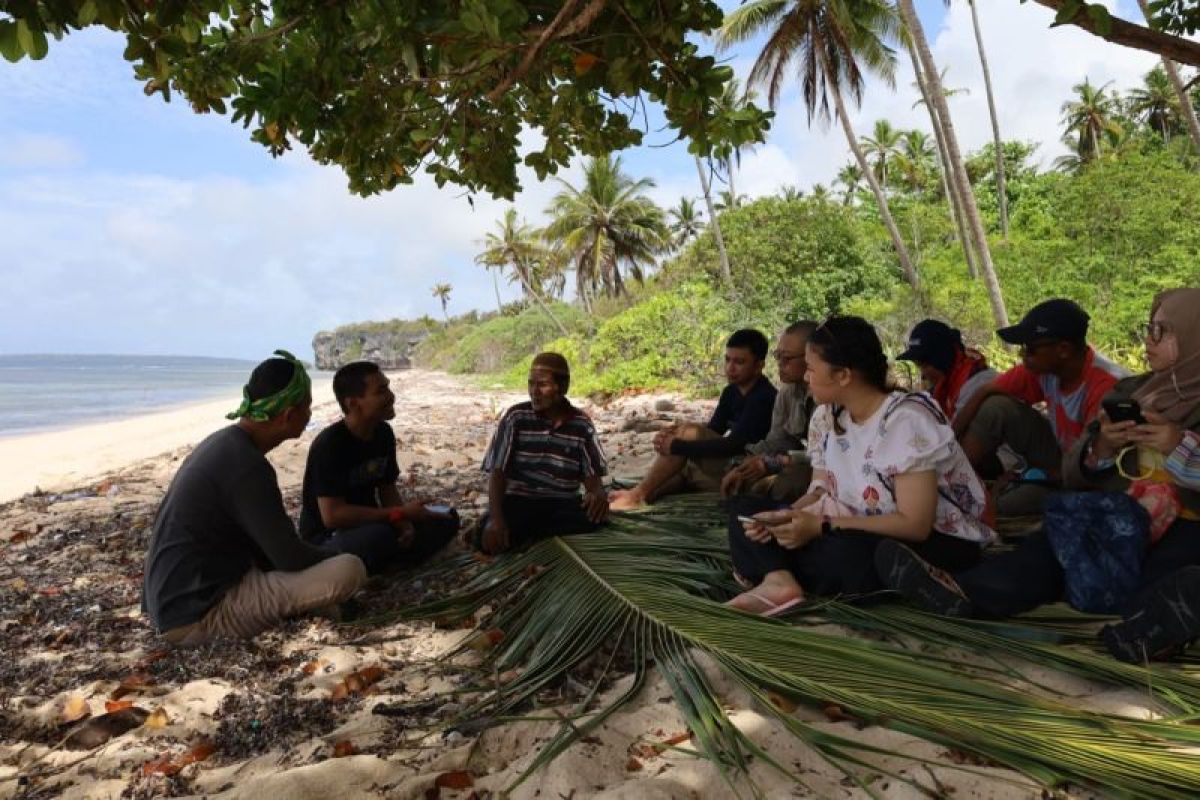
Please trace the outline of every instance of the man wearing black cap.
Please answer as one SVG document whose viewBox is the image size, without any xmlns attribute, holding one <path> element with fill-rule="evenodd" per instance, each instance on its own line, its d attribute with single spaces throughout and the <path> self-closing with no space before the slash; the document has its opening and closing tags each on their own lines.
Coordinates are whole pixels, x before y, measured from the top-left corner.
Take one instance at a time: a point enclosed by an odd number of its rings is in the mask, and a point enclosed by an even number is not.
<svg viewBox="0 0 1200 800">
<path fill-rule="evenodd" d="M 1008 480 L 997 500 L 997 510 L 1004 515 L 1021 515 L 1039 512 L 1046 493 L 1046 484 L 1060 472 L 1061 454 L 1049 422 L 1031 406 L 1005 395 L 995 395 L 982 407 L 973 424 L 958 438 L 976 470 L 983 478 L 994 479 L 1006 473 L 1018 476 L 1017 480 Z M 993 384 L 1000 375 L 989 366 L 981 353 L 966 348 L 959 330 L 937 320 L 927 319 L 917 324 L 910 333 L 907 348 L 897 359 L 916 363 L 935 400 L 950 420 L 956 420 L 977 394 Z"/>
<path fill-rule="evenodd" d="M 979 463 L 1002 442 L 1008 441 L 1020 454 L 1020 438 L 1036 443 L 1039 438 L 1038 431 L 1027 428 L 1028 415 L 1016 418 L 1009 404 L 997 402 L 999 395 L 1010 397 L 1030 406 L 1045 402 L 1048 423 L 1059 452 L 1055 470 L 1046 477 L 1057 480 L 1061 465 L 1061 453 L 1068 452 L 1090 421 L 1097 416 L 1102 398 L 1127 371 L 1099 355 L 1086 343 L 1089 315 L 1074 302 L 1066 299 L 1053 299 L 1034 306 L 1018 324 L 996 331 L 1000 339 L 1020 347 L 1022 362 L 999 376 L 964 405 L 951 423 L 973 465 Z"/>
</svg>

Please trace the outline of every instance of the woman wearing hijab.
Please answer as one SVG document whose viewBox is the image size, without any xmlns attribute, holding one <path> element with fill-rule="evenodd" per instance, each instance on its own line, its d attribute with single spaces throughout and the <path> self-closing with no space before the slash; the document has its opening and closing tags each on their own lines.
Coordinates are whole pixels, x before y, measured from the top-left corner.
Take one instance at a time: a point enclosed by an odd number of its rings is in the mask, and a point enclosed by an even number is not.
<svg viewBox="0 0 1200 800">
<path fill-rule="evenodd" d="M 1140 586 L 1123 605 L 1124 619 L 1103 629 L 1103 640 L 1114 657 L 1131 662 L 1168 655 L 1200 634 L 1200 314 L 1200 287 L 1161 292 L 1155 299 L 1143 334 L 1149 373 L 1119 381 L 1105 398 L 1106 409 L 1124 405 L 1132 419 L 1113 420 L 1104 411 L 1064 460 L 1064 480 L 1068 488 L 1129 492 L 1149 511 L 1150 545 L 1141 564 Z M 1030 536 L 1016 549 L 953 576 L 936 569 L 897 541 L 877 550 L 877 566 L 885 583 L 911 600 L 945 615 L 999 617 L 1009 616 L 1061 598 L 1067 577 L 1044 530 Z"/>
</svg>

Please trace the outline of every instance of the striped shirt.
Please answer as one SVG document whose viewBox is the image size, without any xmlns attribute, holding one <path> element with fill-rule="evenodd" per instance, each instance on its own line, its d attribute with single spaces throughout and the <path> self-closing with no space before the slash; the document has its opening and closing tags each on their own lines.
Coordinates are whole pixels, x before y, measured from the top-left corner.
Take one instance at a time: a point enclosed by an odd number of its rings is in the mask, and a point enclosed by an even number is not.
<svg viewBox="0 0 1200 800">
<path fill-rule="evenodd" d="M 501 420 L 483 461 L 482 469 L 487 472 L 502 470 L 508 479 L 506 494 L 541 497 L 576 497 L 582 480 L 606 474 L 606 460 L 598 442 L 594 426 L 586 415 L 568 403 L 568 417 L 556 426 L 552 420 L 536 413 L 528 401 L 509 408 Z"/>
</svg>

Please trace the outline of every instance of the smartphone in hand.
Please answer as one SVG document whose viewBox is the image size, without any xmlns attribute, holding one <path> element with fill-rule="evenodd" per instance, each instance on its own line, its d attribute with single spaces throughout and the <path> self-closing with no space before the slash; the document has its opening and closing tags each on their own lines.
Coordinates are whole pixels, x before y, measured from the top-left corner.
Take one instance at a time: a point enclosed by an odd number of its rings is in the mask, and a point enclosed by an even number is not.
<svg viewBox="0 0 1200 800">
<path fill-rule="evenodd" d="M 1132 399 L 1106 399 L 1102 401 L 1103 409 L 1111 422 L 1119 422 L 1132 421 L 1138 424 L 1145 424 L 1146 422 L 1138 402 Z"/>
</svg>

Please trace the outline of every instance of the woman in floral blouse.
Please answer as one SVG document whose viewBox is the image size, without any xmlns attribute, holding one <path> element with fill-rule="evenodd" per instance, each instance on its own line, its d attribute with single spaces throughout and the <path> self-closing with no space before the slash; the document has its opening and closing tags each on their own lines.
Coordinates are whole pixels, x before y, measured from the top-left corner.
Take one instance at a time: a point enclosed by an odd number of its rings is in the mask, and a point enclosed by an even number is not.
<svg viewBox="0 0 1200 800">
<path fill-rule="evenodd" d="M 803 601 L 806 591 L 824 595 L 868 593 L 884 588 L 874 568 L 874 550 L 885 539 L 902 540 L 932 564 L 950 570 L 967 568 L 978 560 L 982 547 L 994 541 L 995 533 L 983 522 L 986 500 L 984 489 L 937 406 L 925 395 L 893 390 L 888 383 L 888 362 L 874 328 L 860 317 L 834 316 L 817 328 L 808 340 L 806 382 L 818 408 L 810 424 L 808 448 L 814 472 L 809 492 L 787 510 L 760 513 L 729 537 L 737 575 L 753 587 L 729 602 L 732 606 L 755 613 L 773 616 Z"/>
</svg>

